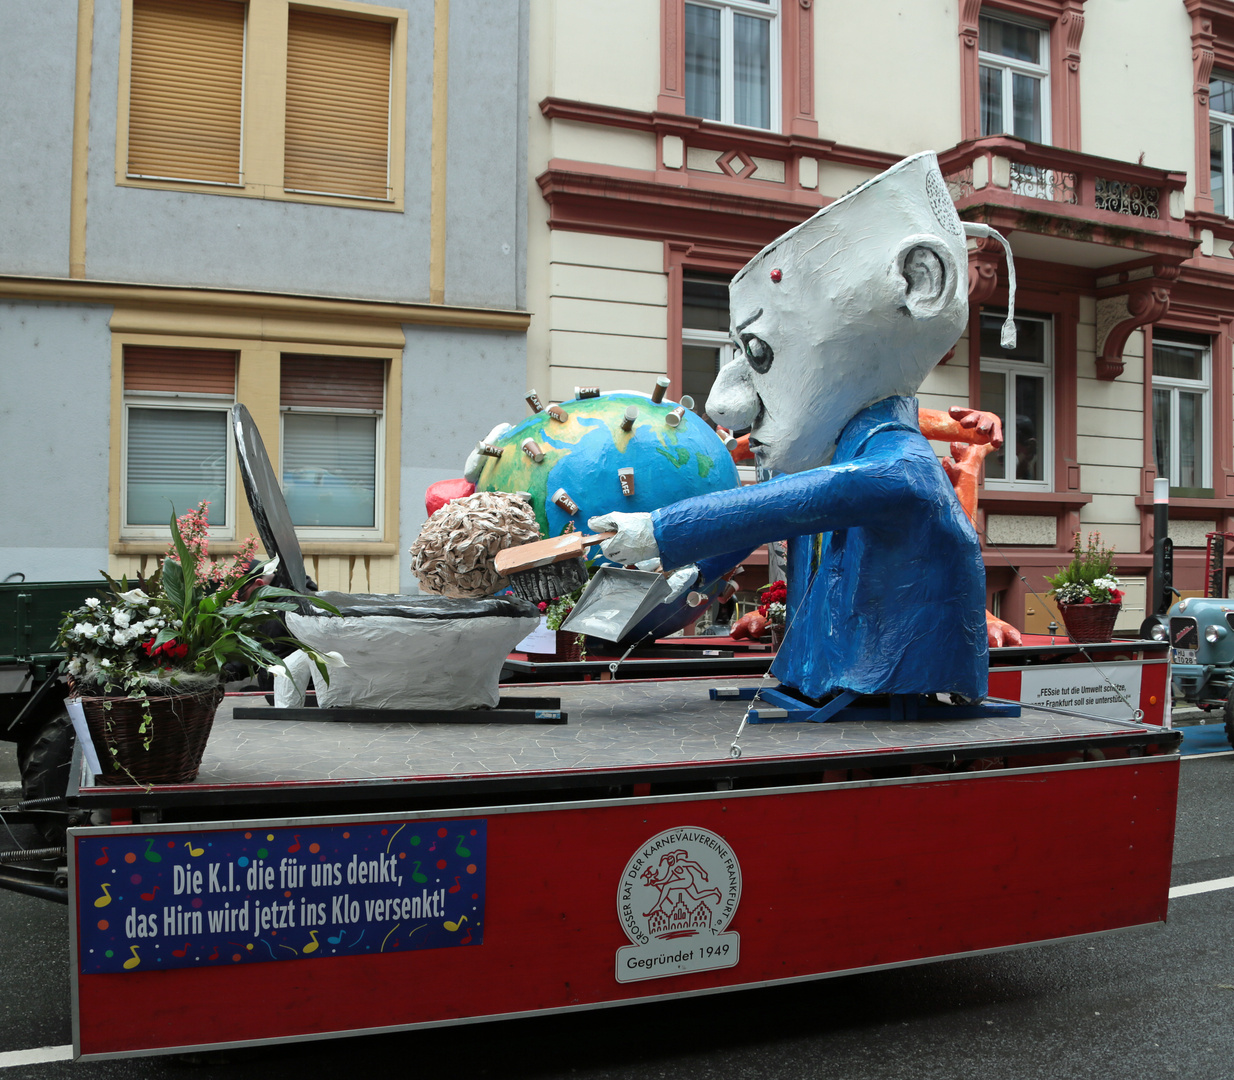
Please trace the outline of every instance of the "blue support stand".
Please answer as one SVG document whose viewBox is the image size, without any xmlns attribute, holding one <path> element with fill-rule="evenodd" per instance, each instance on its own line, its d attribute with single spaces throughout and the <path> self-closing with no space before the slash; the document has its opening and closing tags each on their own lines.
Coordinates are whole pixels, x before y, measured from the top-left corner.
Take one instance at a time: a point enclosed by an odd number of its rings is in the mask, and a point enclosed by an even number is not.
<svg viewBox="0 0 1234 1080">
<path fill-rule="evenodd" d="M 821 723 L 836 719 L 853 720 L 925 721 L 948 719 L 976 719 L 990 717 L 1019 717 L 1022 713 L 1020 704 L 996 704 L 988 702 L 962 705 L 943 705 L 934 703 L 919 695 L 863 696 L 846 690 L 821 706 L 812 705 L 778 688 L 724 687 L 710 689 L 710 699 L 757 701 L 747 716 L 747 723 L 806 722 Z"/>
</svg>

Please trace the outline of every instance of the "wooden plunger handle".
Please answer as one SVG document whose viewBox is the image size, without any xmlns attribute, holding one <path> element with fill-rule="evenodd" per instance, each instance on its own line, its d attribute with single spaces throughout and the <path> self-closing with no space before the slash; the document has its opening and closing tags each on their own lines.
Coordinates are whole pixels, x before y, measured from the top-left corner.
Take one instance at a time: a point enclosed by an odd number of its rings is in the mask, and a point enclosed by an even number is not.
<svg viewBox="0 0 1234 1080">
<path fill-rule="evenodd" d="M 497 554 L 494 561 L 495 568 L 500 575 L 507 576 L 526 570 L 548 565 L 568 559 L 581 557 L 586 547 L 614 536 L 613 532 L 597 534 L 570 533 L 559 537 L 529 543 L 505 549 Z"/>
</svg>

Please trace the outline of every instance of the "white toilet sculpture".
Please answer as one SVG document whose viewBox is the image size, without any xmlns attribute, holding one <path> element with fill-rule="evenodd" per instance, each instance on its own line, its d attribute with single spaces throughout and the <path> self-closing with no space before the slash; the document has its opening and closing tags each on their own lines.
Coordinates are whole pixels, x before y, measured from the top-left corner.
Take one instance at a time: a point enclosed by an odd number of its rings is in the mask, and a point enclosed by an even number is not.
<svg viewBox="0 0 1234 1080">
<path fill-rule="evenodd" d="M 460 599 L 423 595 L 317 592 L 306 574 L 303 557 L 283 495 L 258 430 L 244 404 L 233 406 L 232 419 L 242 477 L 261 540 L 269 557 L 279 556 L 277 584 L 305 595 L 314 594 L 340 611 L 337 617 L 305 601 L 302 612 L 286 615 L 291 636 L 321 651 L 341 653 L 346 665 L 331 664 L 329 686 L 317 684 L 318 704 L 325 708 L 446 709 L 492 708 L 498 704 L 501 664 L 512 648 L 539 624 L 537 606 L 513 596 Z M 287 659 L 291 679 L 280 676 L 276 681 L 276 701 L 281 705 L 302 702 L 310 666 L 301 653 Z"/>
</svg>

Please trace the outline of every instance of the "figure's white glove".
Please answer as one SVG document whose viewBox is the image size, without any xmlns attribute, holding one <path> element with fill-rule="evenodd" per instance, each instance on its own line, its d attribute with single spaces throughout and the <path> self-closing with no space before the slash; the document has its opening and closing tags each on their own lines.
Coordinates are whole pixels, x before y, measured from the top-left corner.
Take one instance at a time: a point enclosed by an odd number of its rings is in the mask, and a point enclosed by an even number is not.
<svg viewBox="0 0 1234 1080">
<path fill-rule="evenodd" d="M 615 536 L 601 544 L 601 550 L 606 557 L 621 565 L 630 565 L 660 556 L 655 538 L 650 513 L 612 513 L 589 518 L 588 527 L 592 532 L 616 532 Z"/>
<path fill-rule="evenodd" d="M 467 457 L 463 474 L 463 478 L 472 483 L 476 483 L 487 459 L 486 455 L 481 454 L 478 449 L 473 449 Z M 512 429 L 513 425 L 506 423 L 498 423 L 481 442 L 492 443 L 506 432 Z"/>
<path fill-rule="evenodd" d="M 662 572 L 662 565 L 659 557 L 642 560 L 634 564 L 635 568 L 641 571 L 648 572 Z"/>
<path fill-rule="evenodd" d="M 699 574 L 698 566 L 690 564 L 672 573 L 668 578 L 668 583 L 670 587 L 670 593 L 663 603 L 671 603 L 677 599 L 696 584 Z"/>
</svg>

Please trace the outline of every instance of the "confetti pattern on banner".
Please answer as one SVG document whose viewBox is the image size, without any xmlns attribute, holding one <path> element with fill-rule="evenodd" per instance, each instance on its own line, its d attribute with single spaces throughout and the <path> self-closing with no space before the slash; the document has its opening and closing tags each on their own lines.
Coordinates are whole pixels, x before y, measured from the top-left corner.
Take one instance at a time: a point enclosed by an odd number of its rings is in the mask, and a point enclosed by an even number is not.
<svg viewBox="0 0 1234 1080">
<path fill-rule="evenodd" d="M 76 837 L 79 964 L 83 974 L 199 967 L 479 945 L 484 940 L 486 820 L 367 823 L 270 829 L 260 827 L 208 832 L 83 836 Z"/>
</svg>

